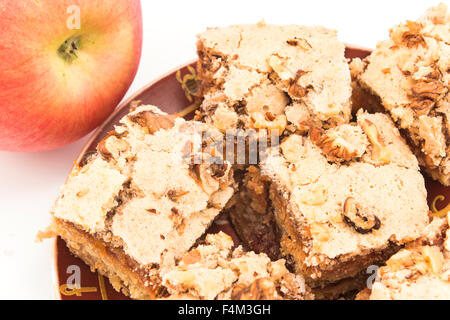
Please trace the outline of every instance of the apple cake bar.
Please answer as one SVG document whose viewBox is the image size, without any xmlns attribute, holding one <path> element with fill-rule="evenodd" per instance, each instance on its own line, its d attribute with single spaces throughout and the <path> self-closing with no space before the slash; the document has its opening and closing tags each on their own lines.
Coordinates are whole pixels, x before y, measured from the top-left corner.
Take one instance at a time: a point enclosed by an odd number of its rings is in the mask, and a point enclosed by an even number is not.
<svg viewBox="0 0 450 320">
<path fill-rule="evenodd" d="M 293 132 L 305 132 L 313 125 L 317 127 L 328 127 L 348 122 L 351 115 L 351 79 L 349 67 L 345 58 L 345 45 L 337 40 L 337 32 L 322 27 L 286 26 L 268 25 L 262 22 L 254 25 L 236 25 L 228 27 L 210 29 L 199 35 L 198 48 L 199 61 L 198 66 L 198 76 L 201 81 L 200 89 L 203 100 L 197 118 L 212 124 L 223 132 L 241 129 L 254 129 L 255 131 L 278 130 L 280 135 L 287 129 Z"/>
<path fill-rule="evenodd" d="M 383 106 L 390 114 L 404 133 L 418 158 L 420 163 L 432 177 L 445 185 L 450 185 L 450 149 L 449 145 L 450 137 L 450 96 L 449 92 L 450 70 L 450 15 L 445 5 L 441 4 L 428 10 L 425 15 L 416 22 L 408 21 L 391 29 L 390 34 L 390 39 L 380 42 L 372 54 L 363 61 L 357 59 L 352 62 L 352 72 L 357 74 L 357 80 L 361 88 L 377 97 Z"/>
<path fill-rule="evenodd" d="M 422 238 L 408 246 L 389 259 L 385 265 L 378 270 L 377 278 L 370 288 L 365 289 L 357 297 L 357 299 L 366 300 L 450 300 L 450 215 L 445 218 L 435 218 L 432 223 L 428 226 Z"/>
<path fill-rule="evenodd" d="M 297 273 L 305 276 L 306 283 L 319 295 L 328 290 L 327 297 L 335 296 L 351 289 L 352 285 L 359 284 L 356 280 L 345 281 L 354 277 L 359 278 L 370 265 L 383 263 L 403 245 L 418 238 L 429 222 L 427 196 L 423 177 L 420 173 L 417 160 L 388 116 L 380 113 L 370 114 L 359 110 L 356 123 L 343 124 L 330 129 L 312 128 L 308 136 L 291 135 L 282 141 L 280 148 L 271 148 L 267 157 L 260 165 L 249 167 L 242 188 L 235 197 L 236 205 L 229 210 L 236 230 L 247 247 L 258 252 L 264 252 L 274 259 L 284 257 Z"/>
<path fill-rule="evenodd" d="M 223 136 L 216 128 L 202 123 L 169 116 L 153 106 L 140 106 L 122 119 L 119 126 L 97 145 L 98 152 L 88 158 L 84 166 L 74 168 L 53 208 L 53 231 L 64 239 L 72 252 L 83 259 L 93 269 L 109 277 L 115 288 L 134 298 L 156 298 L 164 294 L 159 273 L 160 268 L 171 266 L 196 243 L 224 207 L 234 192 L 234 185 L 231 165 L 225 161 L 219 161 L 220 153 L 214 150 L 203 137 Z"/>
<path fill-rule="evenodd" d="M 265 254 L 245 253 L 240 246 L 232 252 L 233 240 L 224 233 L 203 235 L 233 195 L 235 187 L 231 165 L 222 159 L 220 151 L 214 141 L 222 138 L 222 133 L 212 126 L 194 121 L 188 121 L 165 114 L 154 106 L 140 106 L 132 110 L 111 133 L 99 143 L 95 154 L 90 156 L 82 167 L 75 167 L 59 196 L 52 211 L 53 221 L 49 233 L 63 237 L 70 251 L 86 262 L 92 269 L 108 277 L 114 288 L 135 299 L 303 299 L 312 297 L 306 286 L 303 278 L 287 272 L 284 259 L 273 263 Z"/>
</svg>

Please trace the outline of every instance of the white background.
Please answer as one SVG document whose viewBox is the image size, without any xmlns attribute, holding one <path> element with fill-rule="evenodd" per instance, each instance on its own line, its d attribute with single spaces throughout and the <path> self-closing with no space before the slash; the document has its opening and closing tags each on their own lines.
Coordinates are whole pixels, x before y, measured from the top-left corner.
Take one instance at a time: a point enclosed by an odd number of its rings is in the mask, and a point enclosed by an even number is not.
<svg viewBox="0 0 450 320">
<path fill-rule="evenodd" d="M 195 58 L 195 35 L 209 26 L 219 26 L 238 23 L 255 23 L 263 19 L 268 23 L 285 24 L 323 25 L 330 28 L 338 29 L 342 41 L 371 48 L 375 47 L 377 41 L 386 38 L 390 27 L 407 19 L 415 19 L 430 6 L 441 1 L 413 0 L 366 1 L 362 0 L 329 0 L 288 1 L 278 0 L 267 1 L 231 0 L 224 1 L 208 0 L 168 0 L 162 1 L 142 0 L 144 23 L 144 46 L 140 68 L 128 95 L 169 70 L 185 62 Z M 54 299 L 51 241 L 37 245 L 34 241 L 37 231 L 45 228 L 49 222 L 48 212 L 78 153 L 87 139 L 84 139 L 57 151 L 29 154 L 0 152 L 0 299 Z M 449 5 L 450 0 L 443 0 Z"/>
</svg>

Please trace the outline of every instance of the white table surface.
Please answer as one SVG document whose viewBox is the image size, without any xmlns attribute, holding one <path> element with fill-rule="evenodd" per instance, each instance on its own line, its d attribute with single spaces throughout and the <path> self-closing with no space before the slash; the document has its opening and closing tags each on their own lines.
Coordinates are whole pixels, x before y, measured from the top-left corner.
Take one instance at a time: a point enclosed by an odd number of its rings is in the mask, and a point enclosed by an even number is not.
<svg viewBox="0 0 450 320">
<path fill-rule="evenodd" d="M 371 48 L 375 47 L 377 40 L 386 38 L 390 27 L 404 20 L 417 18 L 428 7 L 442 1 L 406 0 L 380 0 L 376 1 L 354 0 L 331 1 L 319 0 L 310 1 L 294 0 L 289 1 L 279 0 L 270 1 L 230 0 L 226 1 L 204 0 L 180 1 L 170 0 L 160 1 L 142 0 L 144 23 L 144 45 L 140 68 L 128 95 L 169 70 L 187 61 L 194 59 L 196 55 L 195 45 L 196 41 L 195 35 L 209 26 L 220 26 L 239 23 L 253 23 L 265 19 L 266 23 L 288 24 L 323 25 L 330 28 L 338 29 L 342 41 Z M 40 244 L 34 242 L 36 233 L 46 227 L 49 222 L 48 212 L 76 157 L 88 138 L 84 138 L 76 143 L 55 151 L 29 154 L 0 152 L 0 214 L 3 220 L 0 224 L 0 299 L 54 299 L 51 241 Z M 450 0 L 442 0 L 449 5 Z"/>
</svg>

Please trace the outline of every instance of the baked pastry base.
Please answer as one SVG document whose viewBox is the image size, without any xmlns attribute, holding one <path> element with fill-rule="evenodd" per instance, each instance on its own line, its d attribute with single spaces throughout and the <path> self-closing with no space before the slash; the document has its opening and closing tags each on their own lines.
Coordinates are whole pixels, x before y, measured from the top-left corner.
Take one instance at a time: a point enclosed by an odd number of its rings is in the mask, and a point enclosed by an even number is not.
<svg viewBox="0 0 450 320">
<path fill-rule="evenodd" d="M 144 285 L 148 280 L 144 275 L 145 270 L 142 269 L 136 261 L 124 253 L 123 249 L 114 248 L 110 246 L 86 232 L 79 229 L 72 223 L 55 218 L 50 228 L 56 233 L 66 242 L 67 246 L 72 253 L 84 261 L 90 267 L 92 272 L 97 272 L 108 278 L 111 284 L 115 290 L 134 299 L 145 300 L 151 300 L 166 296 L 165 291 L 163 287 L 159 286 L 157 277 L 154 277 L 155 283 L 149 286 Z"/>
</svg>

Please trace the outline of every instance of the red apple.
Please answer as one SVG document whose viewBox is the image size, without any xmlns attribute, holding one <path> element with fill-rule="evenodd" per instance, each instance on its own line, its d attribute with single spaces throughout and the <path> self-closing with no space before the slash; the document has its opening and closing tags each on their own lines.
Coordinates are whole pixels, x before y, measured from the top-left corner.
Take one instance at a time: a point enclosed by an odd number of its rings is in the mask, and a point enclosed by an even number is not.
<svg viewBox="0 0 450 320">
<path fill-rule="evenodd" d="M 40 151 L 58 148 L 81 138 L 103 122 L 111 113 L 123 97 L 135 76 L 141 55 L 142 41 L 142 17 L 140 0 L 0 0 L 0 150 L 11 151 Z"/>
</svg>

